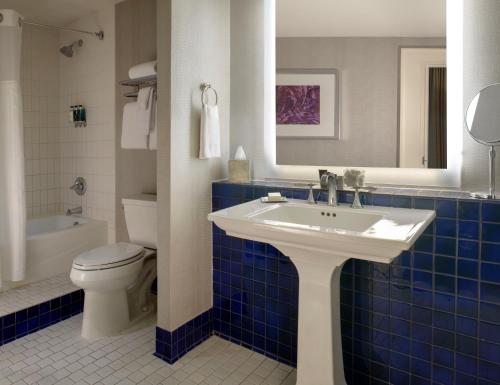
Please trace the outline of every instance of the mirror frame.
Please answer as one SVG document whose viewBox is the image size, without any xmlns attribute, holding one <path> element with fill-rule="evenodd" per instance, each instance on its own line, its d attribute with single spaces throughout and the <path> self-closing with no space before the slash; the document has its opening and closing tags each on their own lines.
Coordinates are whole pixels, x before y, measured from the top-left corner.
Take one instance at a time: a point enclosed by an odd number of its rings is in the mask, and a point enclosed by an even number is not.
<svg viewBox="0 0 500 385">
<path fill-rule="evenodd" d="M 448 116 L 448 166 L 447 170 L 425 169 L 368 168 L 357 168 L 365 171 L 367 184 L 380 185 L 411 186 L 457 189 L 461 187 L 461 179 L 463 136 L 463 131 L 460 127 L 463 123 L 463 18 L 464 0 L 447 0 L 447 55 L 449 83 Z M 326 165 L 322 166 L 284 166 L 276 164 L 275 92 L 276 54 L 276 0 L 263 0 L 262 36 L 260 41 L 263 46 L 264 65 L 263 72 L 263 119 L 264 125 L 261 130 L 256 130 L 254 158 L 254 179 L 316 180 L 318 168 L 328 168 L 331 172 L 341 173 L 349 165 L 339 166 Z"/>
</svg>

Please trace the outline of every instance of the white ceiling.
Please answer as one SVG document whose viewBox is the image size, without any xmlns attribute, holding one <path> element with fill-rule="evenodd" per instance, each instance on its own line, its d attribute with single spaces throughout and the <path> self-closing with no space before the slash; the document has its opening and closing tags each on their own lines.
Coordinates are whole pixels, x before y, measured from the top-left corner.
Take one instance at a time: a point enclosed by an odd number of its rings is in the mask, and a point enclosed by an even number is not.
<svg viewBox="0 0 500 385">
<path fill-rule="evenodd" d="M 446 33 L 446 0 L 277 0 L 277 37 L 299 37 L 363 36 L 396 37 L 444 37 Z"/>
<path fill-rule="evenodd" d="M 123 0 L 0 0 L 0 9 L 14 9 L 28 19 L 43 23 L 59 25 L 69 25 L 74 21 L 88 14 L 99 10 L 119 2 Z"/>
</svg>

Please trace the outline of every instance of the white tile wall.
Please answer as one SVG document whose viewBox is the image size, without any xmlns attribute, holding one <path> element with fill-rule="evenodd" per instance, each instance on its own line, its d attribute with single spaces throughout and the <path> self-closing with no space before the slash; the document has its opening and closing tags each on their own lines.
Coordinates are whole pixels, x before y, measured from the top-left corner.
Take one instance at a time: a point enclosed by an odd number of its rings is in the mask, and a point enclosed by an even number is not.
<svg viewBox="0 0 500 385">
<path fill-rule="evenodd" d="M 85 216 L 108 221 L 109 241 L 115 242 L 115 119 L 114 7 L 110 6 L 101 12 L 87 16 L 74 23 L 74 27 L 97 31 L 97 25 L 105 31 L 105 39 L 100 41 L 94 37 L 25 25 L 23 35 L 22 68 L 22 79 L 24 112 L 27 210 L 30 218 L 64 212 L 67 208 L 83 205 Z M 69 106 L 82 103 L 87 109 L 88 124 L 86 128 L 75 128 L 69 122 Z M 60 47 L 78 39 L 83 39 L 85 45 L 77 50 L 73 58 L 66 58 L 58 52 Z M 88 193 L 82 198 L 68 189 L 78 175 L 85 177 L 88 183 Z"/>
<path fill-rule="evenodd" d="M 61 197 L 64 210 L 82 204 L 84 211 L 84 215 L 93 218 L 108 221 L 109 241 L 114 242 L 115 236 L 115 88 L 114 7 L 109 7 L 99 13 L 87 16 L 76 22 L 72 27 L 89 30 L 95 30 L 99 27 L 104 29 L 105 39 L 101 41 L 92 36 L 64 32 L 60 34 L 59 45 L 67 45 L 78 39 L 84 39 L 83 47 L 77 48 L 72 59 L 59 54 L 59 92 L 60 96 L 59 113 L 61 148 Z M 87 108 L 87 127 L 76 128 L 68 122 L 69 106 L 81 104 Z M 77 176 L 83 176 L 88 181 L 88 192 L 82 199 L 68 189 Z"/>
<path fill-rule="evenodd" d="M 23 33 L 22 66 L 22 82 L 24 119 L 26 192 L 28 217 L 42 216 L 59 212 L 61 208 L 60 191 L 60 181 L 59 112 L 59 35 L 57 31 L 40 28 L 25 26 Z"/>
</svg>

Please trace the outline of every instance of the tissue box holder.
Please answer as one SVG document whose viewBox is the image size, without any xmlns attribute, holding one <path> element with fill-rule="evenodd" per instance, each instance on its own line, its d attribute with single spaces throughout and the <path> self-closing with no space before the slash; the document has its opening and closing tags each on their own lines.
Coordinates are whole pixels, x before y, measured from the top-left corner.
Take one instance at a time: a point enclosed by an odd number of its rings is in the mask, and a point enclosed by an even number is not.
<svg viewBox="0 0 500 385">
<path fill-rule="evenodd" d="M 235 183 L 244 183 L 250 181 L 250 160 L 228 160 L 229 176 L 229 181 Z"/>
</svg>

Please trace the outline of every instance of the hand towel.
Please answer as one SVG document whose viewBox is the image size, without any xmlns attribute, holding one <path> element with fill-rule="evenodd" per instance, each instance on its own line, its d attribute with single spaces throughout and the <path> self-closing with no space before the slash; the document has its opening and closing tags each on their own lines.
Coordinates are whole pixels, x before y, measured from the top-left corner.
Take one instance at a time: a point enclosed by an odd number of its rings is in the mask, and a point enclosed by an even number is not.
<svg viewBox="0 0 500 385">
<path fill-rule="evenodd" d="M 132 102 L 125 104 L 123 112 L 121 146 L 125 149 L 148 149 L 148 138 L 150 130 L 150 127 L 143 124 L 139 124 L 141 112 L 137 102 Z"/>
<path fill-rule="evenodd" d="M 140 89 L 138 93 L 137 100 L 138 103 L 140 108 L 144 110 L 150 110 L 154 101 L 154 87 L 145 87 Z"/>
<path fill-rule="evenodd" d="M 130 79 L 134 79 L 147 76 L 156 75 L 157 73 L 157 63 L 156 61 L 152 61 L 150 62 L 142 63 L 138 65 L 134 66 L 129 69 L 129 77 Z"/>
<path fill-rule="evenodd" d="M 157 150 L 158 129 L 157 116 L 157 102 L 156 95 L 153 95 L 154 104 L 152 116 L 152 128 L 149 135 L 149 142 L 148 146 L 149 150 Z"/>
<path fill-rule="evenodd" d="M 219 119 L 218 106 L 208 105 L 204 105 L 202 110 L 200 132 L 200 147 L 199 158 L 201 159 L 216 158 L 221 156 L 220 143 L 220 124 Z"/>
</svg>

